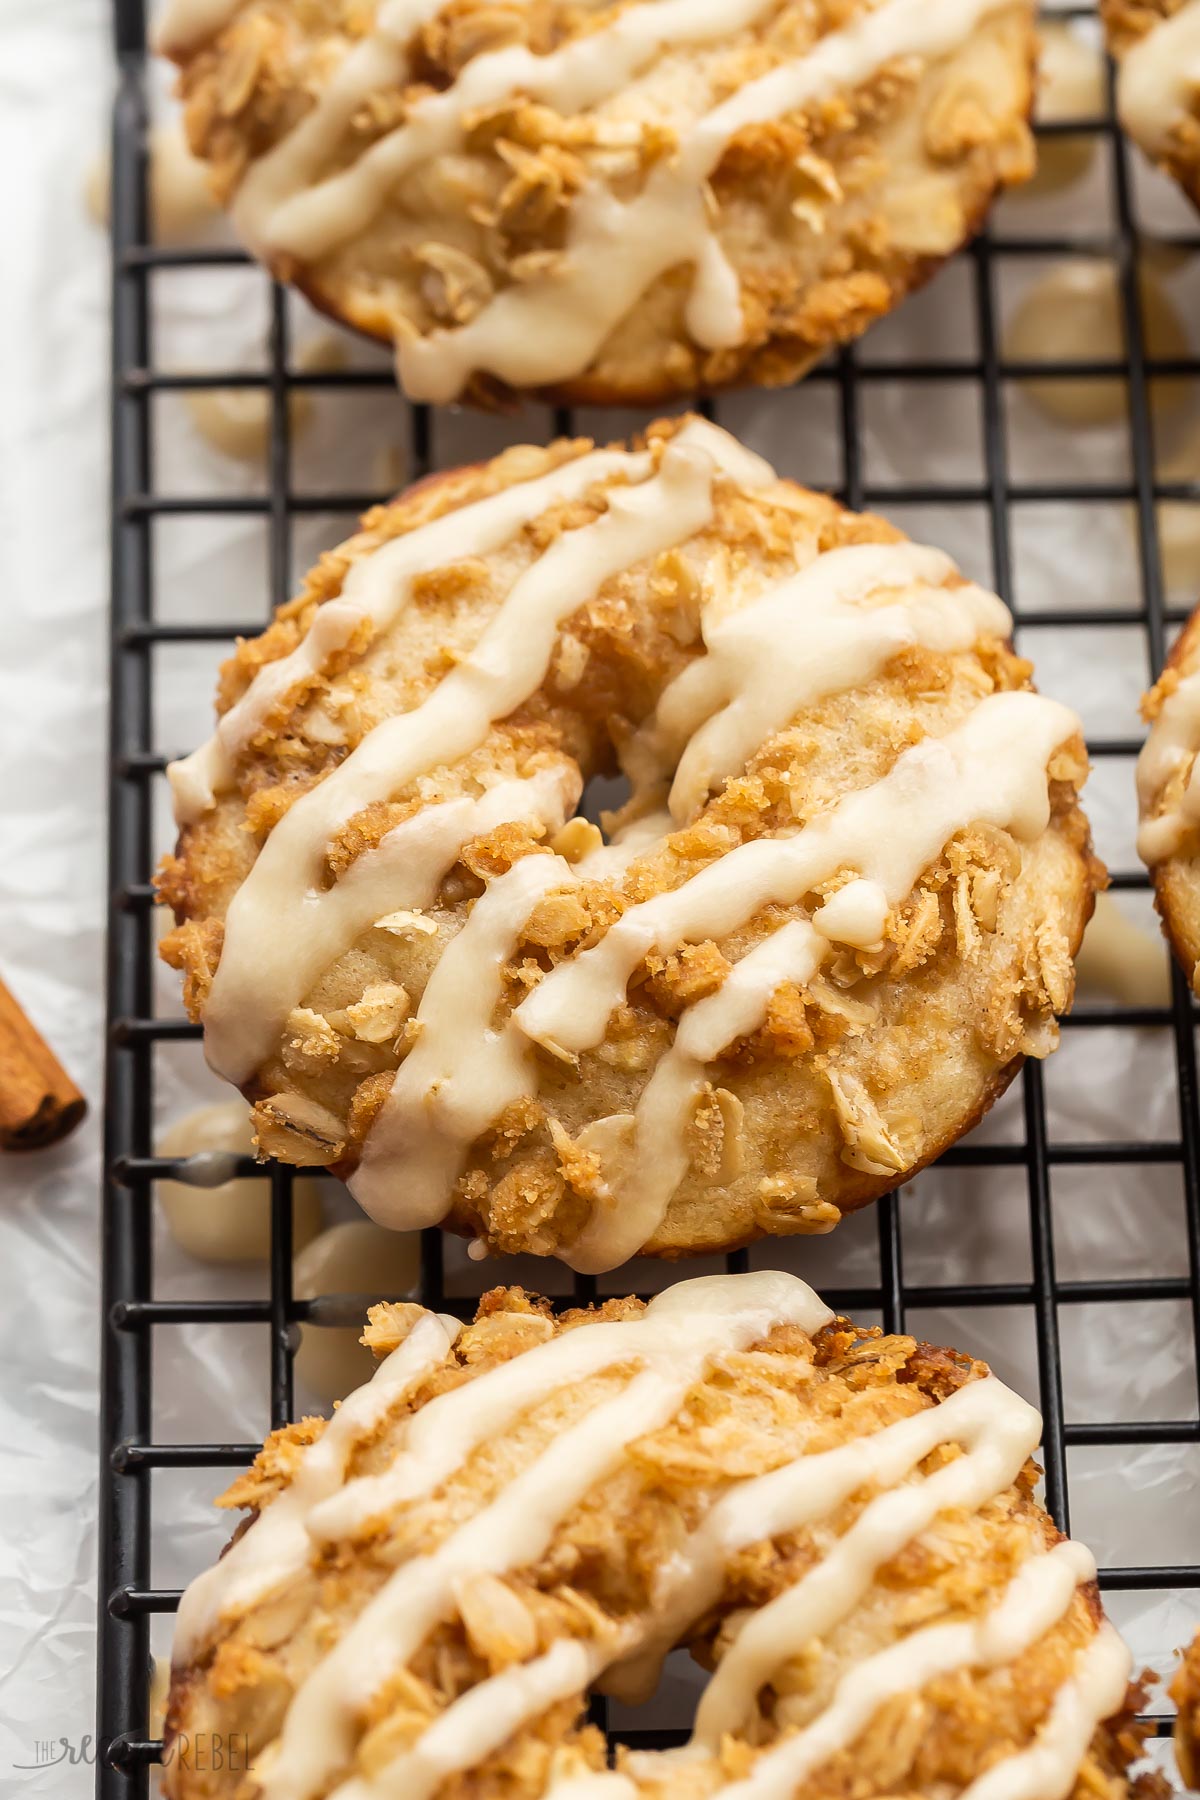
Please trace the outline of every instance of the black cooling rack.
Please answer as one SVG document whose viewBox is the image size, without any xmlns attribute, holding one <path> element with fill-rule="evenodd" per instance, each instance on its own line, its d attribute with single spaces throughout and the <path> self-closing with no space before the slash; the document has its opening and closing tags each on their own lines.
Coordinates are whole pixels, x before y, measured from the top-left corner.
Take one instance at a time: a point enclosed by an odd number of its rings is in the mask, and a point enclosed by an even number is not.
<svg viewBox="0 0 1200 1800">
<path fill-rule="evenodd" d="M 321 1304 L 293 1298 L 289 1171 L 245 1165 L 271 1184 L 273 1238 L 267 1299 L 172 1301 L 155 1298 L 151 1251 L 155 1182 L 173 1167 L 153 1155 L 154 1047 L 199 1035 L 189 1023 L 155 1016 L 153 996 L 152 802 L 167 760 L 180 746 L 156 744 L 151 721 L 154 646 L 231 640 L 234 627 L 207 621 L 160 623 L 156 605 L 154 522 L 168 515 L 252 513 L 265 517 L 270 552 L 261 618 L 289 596 L 292 521 L 304 513 L 354 512 L 387 496 L 364 493 L 306 495 L 292 486 L 288 396 L 296 388 L 381 386 L 386 372 L 301 373 L 290 366 L 285 295 L 272 287 L 266 372 L 164 373 L 153 366 L 151 289 L 160 272 L 244 263 L 236 251 L 155 249 L 149 238 L 146 195 L 147 59 L 143 0 L 114 0 L 117 92 L 113 116 L 112 539 L 111 723 L 107 1091 L 105 1125 L 97 1793 L 109 1800 L 143 1793 L 162 1746 L 147 1735 L 151 1615 L 173 1611 L 179 1595 L 150 1585 L 151 1509 L 154 1471 L 242 1467 L 257 1444 L 153 1442 L 150 1407 L 158 1327 L 256 1323 L 269 1327 L 271 1426 L 291 1418 L 294 1329 Z M 1200 360 L 1151 360 L 1144 349 L 1130 153 L 1112 123 L 1111 98 L 1106 116 L 1044 131 L 1099 134 L 1111 146 L 1113 230 L 1069 239 L 984 235 L 969 252 L 979 353 L 953 362 L 861 362 L 851 349 L 807 378 L 833 387 L 840 430 L 841 496 L 849 505 L 986 507 L 995 586 L 1013 607 L 1013 509 L 1019 505 L 1122 503 L 1136 508 L 1140 589 L 1130 607 L 1028 614 L 1039 627 L 1135 626 L 1143 632 L 1150 666 L 1157 672 L 1180 614 L 1165 606 L 1157 530 L 1157 502 L 1200 499 L 1200 484 L 1157 480 L 1151 438 L 1150 379 L 1200 376 Z M 1040 1064 L 1028 1064 L 1021 1078 L 1022 1142 L 959 1145 L 942 1164 L 1005 1169 L 1026 1198 L 1031 1272 L 1028 1280 L 918 1286 L 906 1280 L 899 1196 L 878 1203 L 879 1283 L 823 1290 L 835 1307 L 878 1315 L 887 1330 L 904 1330 L 907 1314 L 921 1308 L 1005 1308 L 1035 1324 L 1048 1506 L 1064 1529 L 1069 1520 L 1068 1450 L 1081 1446 L 1200 1445 L 1198 1420 L 1067 1422 L 1059 1347 L 1060 1309 L 1090 1303 L 1164 1302 L 1184 1303 L 1200 1367 L 1200 1136 L 1193 1003 L 1176 968 L 1170 1008 L 1092 1005 L 1075 1013 L 1068 1031 L 1155 1027 L 1172 1042 L 1180 1135 L 1168 1141 L 1051 1142 Z M 1151 1162 L 1178 1167 L 1186 1206 L 1187 1276 L 1062 1281 L 1056 1274 L 1051 1172 L 1064 1166 L 1093 1170 Z M 998 272 L 1004 260 L 1101 255 L 1117 263 L 1128 363 L 1006 364 L 997 345 Z M 1006 384 L 1025 377 L 1119 376 L 1127 380 L 1130 476 L 1122 481 L 1017 482 L 1010 478 L 1005 412 Z M 265 386 L 272 406 L 266 494 L 185 497 L 159 487 L 152 426 L 153 397 L 164 390 Z M 864 474 L 859 415 L 870 382 L 970 382 L 983 419 L 983 480 L 873 489 Z M 1148 1563 L 1102 1570 L 1107 1591 L 1200 1588 L 1200 1567 Z M 473 1303 L 445 1293 L 441 1237 L 430 1231 L 422 1239 L 422 1299 L 444 1310 L 468 1311 Z M 411 479 L 434 466 L 430 414 L 409 409 Z M 1092 740 L 1092 759 L 1132 757 L 1136 739 Z M 1145 888 L 1142 872 L 1114 871 L 1117 889 Z M 676 1733 L 622 1733 L 640 1743 L 675 1741 Z M 595 1283 L 577 1277 L 573 1294 L 590 1299 Z M 1089 15 L 1089 6 L 1055 9 L 1055 18 Z M 1200 254 L 1200 234 L 1180 246 Z"/>
</svg>

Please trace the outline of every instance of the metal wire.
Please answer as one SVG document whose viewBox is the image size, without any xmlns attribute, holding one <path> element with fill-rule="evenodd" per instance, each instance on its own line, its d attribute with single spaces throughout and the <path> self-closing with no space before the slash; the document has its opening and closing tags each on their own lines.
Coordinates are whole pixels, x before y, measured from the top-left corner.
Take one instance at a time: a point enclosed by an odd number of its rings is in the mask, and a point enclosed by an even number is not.
<svg viewBox="0 0 1200 1800">
<path fill-rule="evenodd" d="M 374 493 L 304 494 L 291 481 L 288 395 L 297 388 L 375 389 L 391 378 L 373 370 L 303 373 L 289 368 L 285 294 L 272 288 L 267 371 L 163 372 L 153 366 L 150 289 L 158 271 L 233 267 L 247 260 L 234 250 L 156 248 L 149 239 L 146 194 L 146 46 L 143 0 L 114 0 L 118 84 L 112 124 L 112 582 L 107 1089 L 104 1156 L 102 1438 L 97 1793 L 105 1800 L 141 1795 L 162 1747 L 147 1736 L 150 1617 L 173 1610 L 179 1595 L 150 1585 L 151 1482 L 153 1470 L 243 1466 L 257 1444 L 155 1444 L 150 1430 L 154 1332 L 158 1326 L 259 1323 L 269 1327 L 271 1425 L 291 1418 L 294 1327 L 321 1305 L 292 1296 L 291 1172 L 246 1162 L 243 1172 L 271 1182 L 272 1232 L 269 1299 L 164 1301 L 153 1296 L 151 1258 L 154 1186 L 173 1166 L 152 1153 L 154 1047 L 199 1036 L 195 1026 L 153 1014 L 152 795 L 168 758 L 152 736 L 152 653 L 155 645 L 215 642 L 262 624 L 166 623 L 156 618 L 152 522 L 169 515 L 261 514 L 267 522 L 269 579 L 262 614 L 288 598 L 292 521 L 302 514 L 358 511 L 387 497 Z M 1013 608 L 1011 521 L 1014 506 L 1107 502 L 1136 508 L 1141 592 L 1137 606 L 1028 614 L 1039 627 L 1139 626 L 1154 670 L 1161 668 L 1171 627 L 1185 616 L 1165 605 L 1155 510 L 1162 500 L 1200 500 L 1200 485 L 1157 478 L 1148 394 L 1151 379 L 1200 375 L 1200 361 L 1150 359 L 1143 339 L 1128 150 L 1114 126 L 1110 112 L 1069 129 L 1103 135 L 1112 149 L 1115 223 L 1112 235 L 1025 239 L 984 235 L 972 249 L 978 356 L 937 363 L 861 361 L 849 349 L 807 378 L 836 392 L 842 456 L 840 494 L 848 504 L 986 506 L 995 586 Z M 1081 1446 L 1200 1444 L 1198 1420 L 1066 1422 L 1058 1325 L 1063 1306 L 1137 1301 L 1186 1302 L 1200 1369 L 1200 1122 L 1191 992 L 1176 968 L 1170 1007 L 1093 1005 L 1067 1022 L 1068 1030 L 1156 1027 L 1171 1034 L 1178 1096 L 1179 1139 L 1066 1143 L 1048 1137 L 1042 1067 L 1030 1063 L 1022 1076 L 1024 1139 L 1019 1144 L 962 1144 L 942 1158 L 943 1166 L 1008 1168 L 1026 1186 L 1031 1254 L 1030 1279 L 933 1285 L 905 1281 L 902 1209 L 896 1194 L 878 1203 L 879 1283 L 824 1290 L 839 1309 L 877 1312 L 887 1330 L 901 1330 L 914 1309 L 1003 1306 L 1034 1318 L 1043 1419 L 1047 1506 L 1065 1530 L 1070 1508 L 1068 1450 Z M 1051 1171 L 1150 1163 L 1179 1166 L 1186 1209 L 1188 1276 L 1062 1280 L 1056 1275 Z M 1129 362 L 1005 363 L 996 334 L 996 272 L 1004 259 L 1052 256 L 1116 261 Z M 1009 474 L 1004 408 L 1007 384 L 1032 375 L 1067 380 L 1116 375 L 1127 382 L 1132 470 L 1127 481 L 1014 481 Z M 864 391 L 877 382 L 972 382 L 980 399 L 985 450 L 983 480 L 875 488 L 863 473 L 859 411 Z M 157 486 L 152 428 L 154 394 L 216 387 L 265 388 L 270 398 L 269 484 L 265 495 L 181 496 Z M 1101 1585 L 1110 1591 L 1200 1588 L 1200 1567 L 1150 1564 L 1102 1569 Z M 428 1231 L 422 1240 L 421 1297 L 444 1311 L 470 1312 L 472 1301 L 445 1294 L 441 1236 Z M 433 466 L 430 416 L 410 409 L 409 471 L 417 479 Z M 1135 755 L 1138 741 L 1121 737 L 1090 743 L 1093 759 Z M 579 1276 L 564 1304 L 592 1299 L 596 1282 Z M 677 1741 L 677 1732 L 623 1733 L 644 1746 Z M 1117 889 L 1145 888 L 1143 872 L 1125 869 L 1114 876 Z M 558 414 L 555 429 L 571 430 L 570 414 Z M 1089 13 L 1075 5 L 1055 18 Z"/>
</svg>

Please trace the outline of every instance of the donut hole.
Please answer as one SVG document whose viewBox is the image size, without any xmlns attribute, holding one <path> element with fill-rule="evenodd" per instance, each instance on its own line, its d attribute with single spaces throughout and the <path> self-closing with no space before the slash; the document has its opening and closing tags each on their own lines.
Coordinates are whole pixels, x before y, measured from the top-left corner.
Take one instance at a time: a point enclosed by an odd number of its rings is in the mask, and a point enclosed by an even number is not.
<svg viewBox="0 0 1200 1800">
<path fill-rule="evenodd" d="M 607 838 L 606 819 L 611 828 L 612 816 L 620 811 L 631 798 L 632 788 L 629 778 L 622 773 L 614 774 L 594 774 L 585 784 L 576 815 L 597 826 Z"/>
<path fill-rule="evenodd" d="M 634 1751 L 644 1747 L 646 1735 L 653 1733 L 656 1742 L 684 1743 L 690 1735 L 699 1702 L 711 1675 L 688 1647 L 670 1650 L 663 1659 L 652 1687 L 641 1698 L 619 1698 L 609 1693 L 604 1677 L 592 1690 L 593 1698 L 605 1703 L 610 1740 L 618 1746 Z"/>
</svg>

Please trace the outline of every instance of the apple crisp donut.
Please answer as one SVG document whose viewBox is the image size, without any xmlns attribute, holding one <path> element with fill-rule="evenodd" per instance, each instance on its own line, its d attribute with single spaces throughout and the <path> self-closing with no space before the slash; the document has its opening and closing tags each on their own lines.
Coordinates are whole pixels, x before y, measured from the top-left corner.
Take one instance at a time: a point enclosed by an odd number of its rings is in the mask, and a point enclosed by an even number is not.
<svg viewBox="0 0 1200 1800">
<path fill-rule="evenodd" d="M 252 1514 L 223 1557 L 185 1591 L 177 1623 L 165 1738 L 169 1800 L 465 1800 L 466 1795 L 597 1800 L 791 1800 L 791 1795 L 1035 1800 L 1164 1793 L 1155 1778 L 1127 1774 L 1141 1747 L 1129 1651 L 1102 1613 L 1091 1553 L 1061 1536 L 1034 1497 L 1040 1415 L 969 1356 L 850 1325 L 793 1276 L 758 1273 L 685 1281 L 650 1301 L 618 1300 L 560 1316 L 516 1289 L 494 1289 L 468 1327 L 413 1305 L 373 1307 L 365 1339 L 385 1360 L 329 1421 L 308 1418 L 277 1432 L 221 1502 Z M 668 1752 L 623 1750 L 609 1772 L 599 1732 L 583 1724 L 589 1688 L 635 1702 L 653 1692 L 665 1654 L 686 1645 L 711 1672 L 686 1747 Z M 200 1753 L 216 1741 L 239 1752 L 220 1772 Z"/>
<path fill-rule="evenodd" d="M 638 1250 L 668 1256 L 731 1248 L 764 1233 L 822 1232 L 941 1152 L 1003 1091 L 1021 1057 L 1053 1048 L 1097 874 L 1077 796 L 1087 762 L 1075 714 L 1032 691 L 1000 600 L 963 579 L 947 556 L 785 480 L 714 425 L 696 418 L 652 426 L 643 447 L 596 450 L 586 440 L 523 449 L 417 486 L 325 559 L 271 628 L 225 666 L 217 735 L 171 771 L 182 837 L 159 882 L 179 921 L 162 945 L 204 1030 L 208 1062 L 251 1098 L 260 1147 L 290 1162 L 333 1165 L 373 1218 L 406 1230 L 441 1221 L 496 1250 L 557 1254 L 582 1271 L 614 1267 Z M 633 791 L 605 841 L 575 811 L 585 781 L 622 767 Z"/>
<path fill-rule="evenodd" d="M 158 44 L 179 63 L 188 135 L 251 251 L 329 314 L 396 347 L 399 378 L 413 400 L 503 403 L 522 391 L 575 402 L 652 402 L 739 382 L 782 384 L 889 310 L 974 234 L 998 188 L 1029 176 L 1033 0 L 417 0 L 305 0 L 172 0 Z"/>
<path fill-rule="evenodd" d="M 1151 727 L 1137 766 L 1139 812 L 1138 853 L 1151 871 L 1157 906 L 1167 938 L 1194 989 L 1200 977 L 1200 798 L 1195 767 L 1200 745 L 1200 612 L 1197 608 L 1176 641 L 1160 679 L 1143 700 L 1143 712 Z"/>
<path fill-rule="evenodd" d="M 1119 64 L 1117 102 L 1120 122 L 1145 153 L 1178 181 L 1193 202 L 1200 206 L 1200 3 L 1196 0 L 1100 0 L 1110 46 Z"/>
</svg>

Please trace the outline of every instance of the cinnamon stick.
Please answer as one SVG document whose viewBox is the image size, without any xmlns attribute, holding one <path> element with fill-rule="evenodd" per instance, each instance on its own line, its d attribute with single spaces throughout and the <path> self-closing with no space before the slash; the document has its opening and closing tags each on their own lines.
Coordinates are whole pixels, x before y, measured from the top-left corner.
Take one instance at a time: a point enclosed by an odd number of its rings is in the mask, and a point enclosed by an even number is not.
<svg viewBox="0 0 1200 1800">
<path fill-rule="evenodd" d="M 86 1100 L 7 988 L 0 980 L 0 1149 L 9 1151 L 41 1148 L 59 1140 L 76 1127 L 86 1112 Z"/>
</svg>

